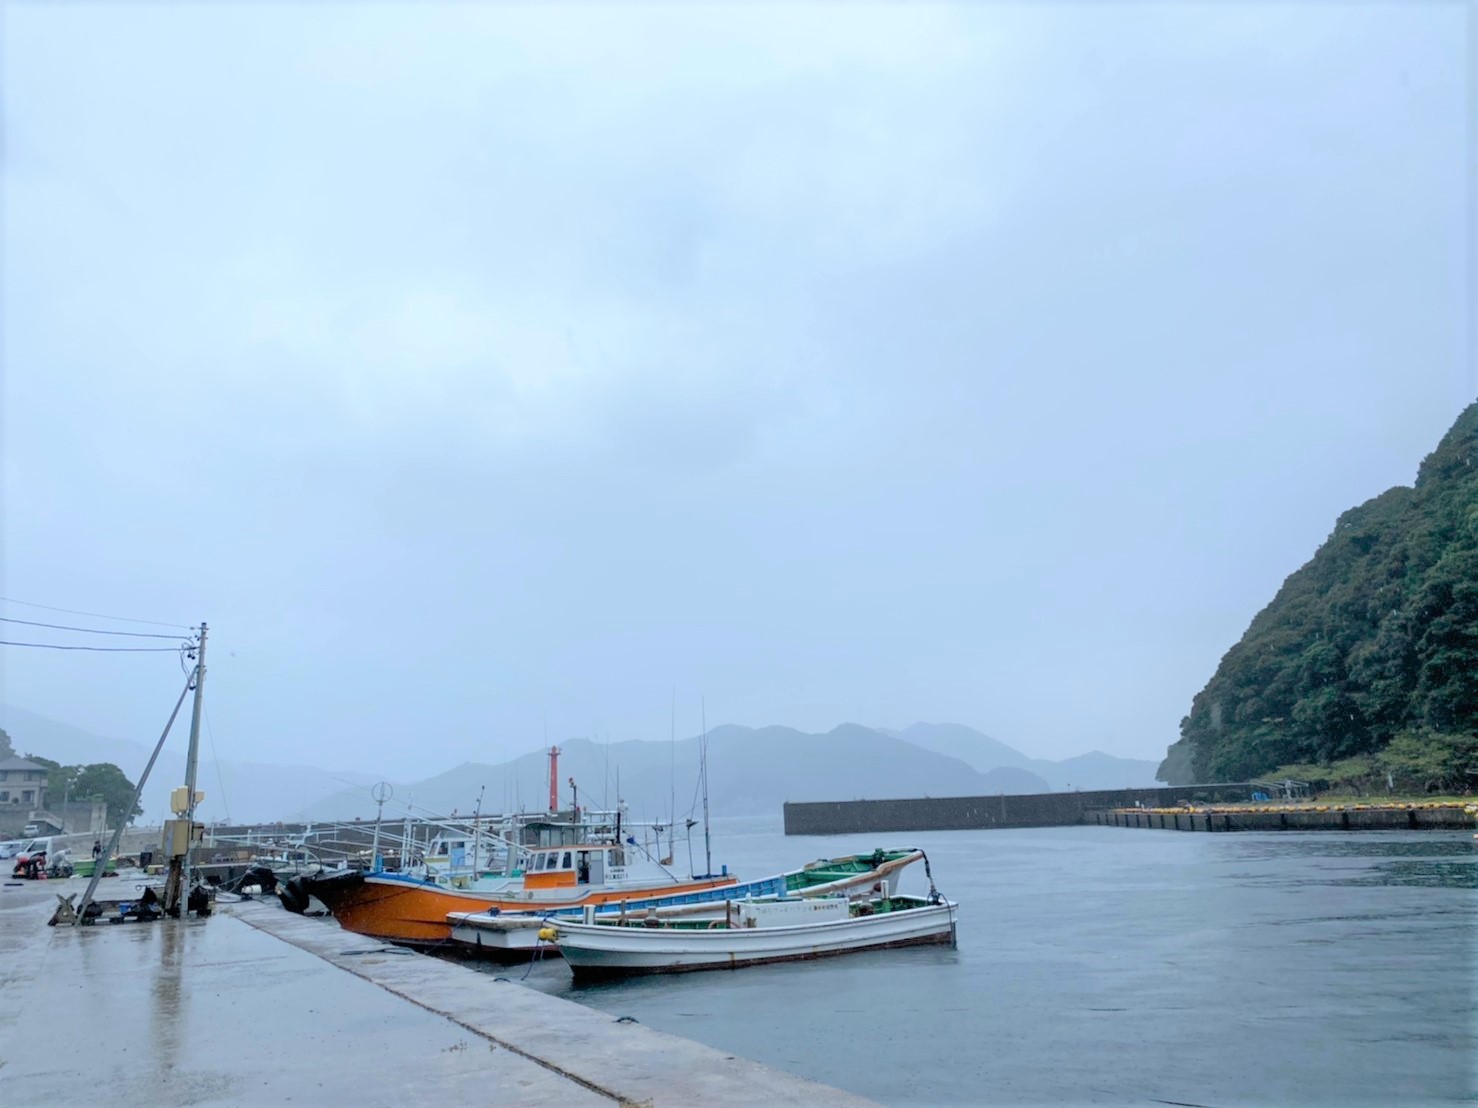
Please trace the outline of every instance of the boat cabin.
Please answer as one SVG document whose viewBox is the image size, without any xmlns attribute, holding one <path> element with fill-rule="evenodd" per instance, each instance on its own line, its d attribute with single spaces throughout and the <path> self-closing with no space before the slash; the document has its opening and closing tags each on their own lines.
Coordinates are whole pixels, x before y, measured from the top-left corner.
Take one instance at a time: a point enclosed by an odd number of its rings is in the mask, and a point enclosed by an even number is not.
<svg viewBox="0 0 1478 1108">
<path fill-rule="evenodd" d="M 531 819 L 519 825 L 518 842 L 526 848 L 537 848 L 561 846 L 573 847 L 588 843 L 592 840 L 602 840 L 615 838 L 613 821 L 604 818 L 605 813 L 586 813 L 586 818 L 564 818 L 563 812 L 548 818 Z"/>
<path fill-rule="evenodd" d="M 619 844 L 582 844 L 531 849 L 524 870 L 523 884 L 526 889 L 597 886 L 625 877 L 625 849 Z"/>
<path fill-rule="evenodd" d="M 447 862 L 454 867 L 460 868 L 469 864 L 471 860 L 471 849 L 472 843 L 470 839 L 460 839 L 437 836 L 426 850 L 426 857 L 431 860 Z"/>
</svg>

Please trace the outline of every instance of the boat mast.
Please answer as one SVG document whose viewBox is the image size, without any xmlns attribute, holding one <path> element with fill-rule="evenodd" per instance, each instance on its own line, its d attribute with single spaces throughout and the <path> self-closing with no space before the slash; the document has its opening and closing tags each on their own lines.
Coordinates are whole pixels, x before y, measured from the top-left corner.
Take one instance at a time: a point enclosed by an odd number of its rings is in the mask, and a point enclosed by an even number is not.
<svg viewBox="0 0 1478 1108">
<path fill-rule="evenodd" d="M 668 825 L 669 837 L 669 845 L 667 854 L 670 865 L 674 850 L 674 826 L 676 817 L 675 808 L 675 686 L 672 692 L 670 723 L 670 804 Z"/>
<path fill-rule="evenodd" d="M 480 842 L 480 811 L 486 784 L 480 786 L 479 795 L 475 808 L 473 824 L 473 837 L 474 843 L 472 867 L 474 877 L 478 869 L 478 849 Z"/>
<path fill-rule="evenodd" d="M 704 825 L 705 859 L 705 876 L 712 876 L 710 831 L 709 820 L 709 804 L 707 772 L 706 698 L 702 702 L 702 732 L 700 777 L 702 782 Z"/>
</svg>

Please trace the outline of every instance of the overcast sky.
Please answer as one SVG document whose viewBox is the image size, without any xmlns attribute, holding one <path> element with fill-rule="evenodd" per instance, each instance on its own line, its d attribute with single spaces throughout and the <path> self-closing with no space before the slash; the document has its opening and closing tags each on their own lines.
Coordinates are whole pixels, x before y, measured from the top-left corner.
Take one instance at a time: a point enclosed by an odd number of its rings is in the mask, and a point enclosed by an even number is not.
<svg viewBox="0 0 1478 1108">
<path fill-rule="evenodd" d="M 358 767 L 406 779 L 534 748 L 551 737 L 666 738 L 674 687 L 681 735 L 718 721 L 803 728 L 958 720 L 1046 758 L 1089 750 L 1159 758 L 1223 653 L 1350 506 L 1404 482 L 1477 389 L 1468 344 L 1468 29 L 1463 5 L 1206 4 L 1047 7 L 974 3 L 958 6 L 8 5 L 3 16 L 3 596 L 39 604 L 212 626 L 207 706 L 220 757 Z M 0 699 L 102 733 L 153 741 L 183 678 L 171 654 L 83 654 L 0 647 Z M 77 637 L 4 623 L 6 640 L 77 642 Z M 6 604 L 0 615 L 117 627 Z"/>
</svg>

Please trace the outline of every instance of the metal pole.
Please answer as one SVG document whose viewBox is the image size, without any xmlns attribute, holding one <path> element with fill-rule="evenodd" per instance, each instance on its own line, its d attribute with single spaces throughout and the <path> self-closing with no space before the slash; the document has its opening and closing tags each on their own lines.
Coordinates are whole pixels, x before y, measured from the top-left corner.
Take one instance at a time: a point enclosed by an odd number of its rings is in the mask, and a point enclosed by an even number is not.
<svg viewBox="0 0 1478 1108">
<path fill-rule="evenodd" d="M 192 851 L 195 786 L 198 757 L 198 743 L 202 709 L 206 625 L 202 622 L 196 649 L 196 664 L 193 674 L 194 699 L 185 773 L 186 807 L 182 814 L 186 827 L 185 848 L 183 854 L 171 855 L 165 888 L 164 913 L 177 918 L 182 913 L 181 904 L 188 896 L 186 887 L 194 881 L 190 859 Z"/>
<path fill-rule="evenodd" d="M 186 765 L 187 808 L 186 817 L 193 820 L 195 808 L 195 787 L 197 779 L 199 745 L 203 700 L 203 686 L 206 673 L 205 656 L 207 625 L 203 622 L 200 626 L 191 726 Z"/>
<path fill-rule="evenodd" d="M 380 872 L 383 868 L 379 861 L 379 846 L 384 803 L 393 795 L 393 789 L 388 782 L 380 781 L 372 788 L 371 795 L 377 804 L 377 815 L 372 843 L 370 866 L 371 872 Z"/>
<path fill-rule="evenodd" d="M 98 859 L 91 879 L 77 909 L 75 924 L 82 925 L 85 908 L 90 904 L 108 860 L 117 850 L 126 824 L 143 791 L 145 784 L 194 680 L 193 671 L 185 685 L 135 788 L 132 800 L 126 812 L 120 814 L 114 831 L 107 848 Z"/>
<path fill-rule="evenodd" d="M 485 784 L 480 787 L 473 823 L 473 837 L 474 845 L 473 850 L 472 873 L 475 879 L 478 870 L 480 837 L 480 810 L 485 788 Z"/>
<path fill-rule="evenodd" d="M 705 859 L 706 871 L 704 876 L 712 876 L 711 849 L 709 819 L 709 804 L 707 770 L 706 699 L 702 700 L 702 744 L 701 748 L 702 760 L 701 775 L 703 795 Z"/>
</svg>

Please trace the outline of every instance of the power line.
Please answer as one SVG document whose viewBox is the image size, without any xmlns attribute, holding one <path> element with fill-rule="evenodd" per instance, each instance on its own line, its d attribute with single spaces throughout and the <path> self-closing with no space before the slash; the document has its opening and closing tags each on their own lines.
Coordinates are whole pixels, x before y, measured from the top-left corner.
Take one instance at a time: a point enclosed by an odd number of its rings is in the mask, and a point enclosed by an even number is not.
<svg viewBox="0 0 1478 1108">
<path fill-rule="evenodd" d="M 226 797 L 226 793 L 218 755 L 213 738 L 213 730 L 210 724 L 208 709 L 204 709 L 204 715 L 207 735 L 211 746 L 212 756 L 215 763 L 221 794 L 222 804 L 227 822 L 230 823 L 229 804 Z"/>
<path fill-rule="evenodd" d="M 59 625 L 24 620 L 13 617 L 0 616 L 0 621 L 9 622 L 30 626 L 68 631 L 105 635 L 167 639 L 174 640 L 180 638 L 180 635 L 107 630 Z"/>
<path fill-rule="evenodd" d="M 65 650 L 74 650 L 100 652 L 176 652 L 178 647 L 113 647 L 35 643 L 0 640 L 0 645 Z"/>
<path fill-rule="evenodd" d="M 0 597 L 0 602 L 15 604 L 68 614 L 107 619 L 117 621 L 154 625 L 194 631 L 193 627 L 160 621 L 138 619 L 134 619 L 84 611 L 67 609 L 18 600 L 12 598 Z"/>
</svg>

